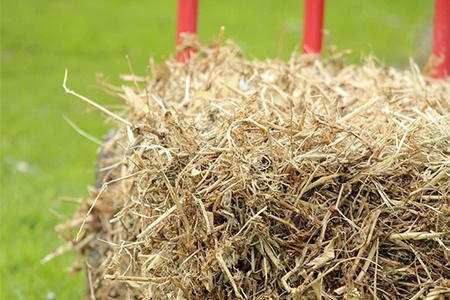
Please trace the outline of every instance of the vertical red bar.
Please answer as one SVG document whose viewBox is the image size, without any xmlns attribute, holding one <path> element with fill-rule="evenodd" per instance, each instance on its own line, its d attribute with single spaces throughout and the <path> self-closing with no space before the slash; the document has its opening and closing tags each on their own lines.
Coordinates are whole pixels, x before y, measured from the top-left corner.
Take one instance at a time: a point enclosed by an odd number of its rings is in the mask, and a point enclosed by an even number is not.
<svg viewBox="0 0 450 300">
<path fill-rule="evenodd" d="M 434 69 L 432 76 L 434 78 L 444 78 L 450 75 L 450 0 L 436 0 L 435 3 L 434 29 L 433 38 L 433 56 L 438 59 L 439 63 Z"/>
<path fill-rule="evenodd" d="M 178 6 L 177 29 L 177 36 L 176 41 L 177 45 L 182 45 L 182 40 L 181 36 L 183 33 L 196 34 L 197 32 L 197 20 L 198 4 L 198 0 L 178 0 Z M 179 62 L 183 62 L 187 59 L 189 59 L 194 51 L 193 49 L 187 49 L 187 51 L 179 53 L 177 58 Z"/>
<path fill-rule="evenodd" d="M 303 41 L 303 53 L 309 53 L 320 54 L 322 47 L 323 28 L 324 14 L 324 4 L 325 0 L 305 0 L 305 16 L 304 20 Z"/>
</svg>

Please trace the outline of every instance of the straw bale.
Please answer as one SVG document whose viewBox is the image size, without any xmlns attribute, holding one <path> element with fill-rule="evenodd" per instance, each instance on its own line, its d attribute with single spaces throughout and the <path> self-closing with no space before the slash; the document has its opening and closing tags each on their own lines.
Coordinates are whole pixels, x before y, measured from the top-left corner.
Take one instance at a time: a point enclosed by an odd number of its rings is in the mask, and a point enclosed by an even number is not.
<svg viewBox="0 0 450 300">
<path fill-rule="evenodd" d="M 132 75 L 122 76 L 126 83 L 119 88 L 103 83 L 108 92 L 123 100 L 125 106 L 113 112 L 120 124 L 103 145 L 100 163 L 101 184 L 79 207 L 70 223 L 59 228 L 80 255 L 81 264 L 87 265 L 87 297 L 102 299 L 442 299 L 450 294 L 450 80 L 433 81 L 421 75 L 413 62 L 407 71 L 381 66 L 371 57 L 362 66 L 346 65 L 339 54 L 320 59 L 293 53 L 289 60 L 247 60 L 231 41 L 224 47 L 196 45 L 197 51 L 194 59 L 182 64 L 170 59 L 158 64 L 151 61 L 145 78 Z"/>
</svg>

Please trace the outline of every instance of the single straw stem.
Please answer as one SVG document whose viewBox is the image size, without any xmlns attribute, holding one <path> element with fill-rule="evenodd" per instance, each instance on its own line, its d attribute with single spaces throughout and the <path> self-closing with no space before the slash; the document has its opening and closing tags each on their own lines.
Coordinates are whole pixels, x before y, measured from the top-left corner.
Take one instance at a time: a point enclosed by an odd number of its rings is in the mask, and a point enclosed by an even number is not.
<svg viewBox="0 0 450 300">
<path fill-rule="evenodd" d="M 128 126 L 132 126 L 133 124 L 132 123 L 117 115 L 102 106 L 87 98 L 69 89 L 68 89 L 66 84 L 67 82 L 68 71 L 66 68 L 62 86 L 67 94 L 71 94 L 85 102 L 94 107 L 113 118 L 114 119 Z"/>
<path fill-rule="evenodd" d="M 178 3 L 177 31 L 177 35 L 176 42 L 177 46 L 182 45 L 183 41 L 182 34 L 197 34 L 197 20 L 198 4 L 198 0 L 179 0 Z M 188 48 L 187 50 L 179 53 L 177 58 L 179 62 L 183 62 L 191 57 L 194 51 L 192 48 Z"/>
<path fill-rule="evenodd" d="M 433 55 L 436 59 L 436 65 L 432 74 L 432 78 L 443 78 L 450 75 L 450 0 L 436 0 L 435 3 L 434 29 L 433 38 Z"/>
<path fill-rule="evenodd" d="M 323 26 L 324 16 L 324 4 L 325 0 L 305 0 L 305 14 L 304 23 L 303 40 L 304 38 L 303 47 L 303 53 L 320 54 L 322 49 Z"/>
</svg>

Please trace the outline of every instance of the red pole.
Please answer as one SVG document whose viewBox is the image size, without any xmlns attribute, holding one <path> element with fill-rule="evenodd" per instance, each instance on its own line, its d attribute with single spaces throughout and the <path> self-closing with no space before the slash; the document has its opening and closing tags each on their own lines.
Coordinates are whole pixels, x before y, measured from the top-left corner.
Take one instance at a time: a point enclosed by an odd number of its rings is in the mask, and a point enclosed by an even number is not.
<svg viewBox="0 0 450 300">
<path fill-rule="evenodd" d="M 436 57 L 439 63 L 434 69 L 432 76 L 434 78 L 444 78 L 450 75 L 450 0 L 436 0 L 435 3 L 434 29 L 433 38 L 433 56 Z"/>
<path fill-rule="evenodd" d="M 320 54 L 322 47 L 323 26 L 324 14 L 324 4 L 325 0 L 305 0 L 305 16 L 304 20 L 303 41 L 303 53 L 309 53 Z"/>
<path fill-rule="evenodd" d="M 195 34 L 197 33 L 197 20 L 198 4 L 198 0 L 178 0 L 178 7 L 177 28 L 177 32 L 176 45 L 182 45 L 182 39 L 181 35 L 184 33 Z M 185 60 L 190 58 L 194 51 L 194 50 L 190 48 L 185 52 L 179 53 L 177 58 L 179 62 L 184 62 Z"/>
</svg>

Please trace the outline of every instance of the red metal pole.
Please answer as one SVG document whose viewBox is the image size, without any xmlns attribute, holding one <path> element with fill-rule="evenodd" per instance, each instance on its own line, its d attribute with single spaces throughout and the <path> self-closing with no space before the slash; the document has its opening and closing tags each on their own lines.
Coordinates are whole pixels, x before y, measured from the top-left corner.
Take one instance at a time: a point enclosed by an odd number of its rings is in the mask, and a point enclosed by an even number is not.
<svg viewBox="0 0 450 300">
<path fill-rule="evenodd" d="M 304 20 L 303 41 L 303 53 L 309 53 L 320 54 L 322 47 L 323 28 L 324 12 L 324 4 L 325 0 L 305 0 L 305 16 Z"/>
<path fill-rule="evenodd" d="M 176 41 L 177 45 L 182 45 L 182 39 L 181 35 L 185 33 L 193 34 L 197 34 L 197 20 L 198 4 L 198 0 L 178 0 L 178 6 L 177 29 L 177 36 Z M 194 51 L 193 49 L 189 48 L 187 51 L 179 53 L 177 58 L 179 61 L 183 62 L 187 59 L 189 59 Z"/>
<path fill-rule="evenodd" d="M 433 56 L 436 57 L 439 63 L 434 69 L 432 75 L 433 78 L 444 78 L 450 75 L 450 0 L 436 0 L 435 3 L 434 29 L 433 38 Z"/>
</svg>

